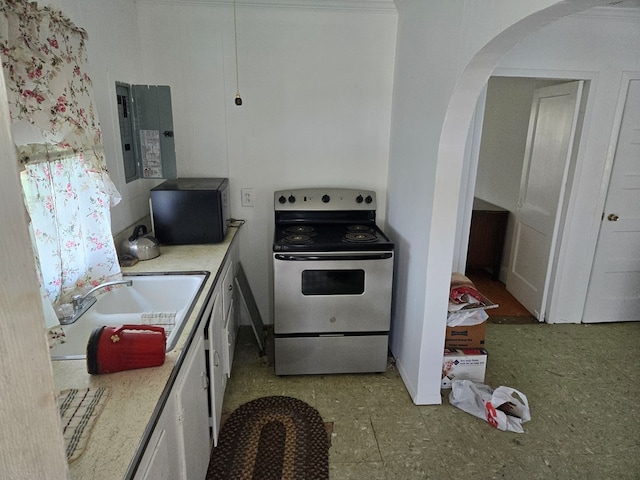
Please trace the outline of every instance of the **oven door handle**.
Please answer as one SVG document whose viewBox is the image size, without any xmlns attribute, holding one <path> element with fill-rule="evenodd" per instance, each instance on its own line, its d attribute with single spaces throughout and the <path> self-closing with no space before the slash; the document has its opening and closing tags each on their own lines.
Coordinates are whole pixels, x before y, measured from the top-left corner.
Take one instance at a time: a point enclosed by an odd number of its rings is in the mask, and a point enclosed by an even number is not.
<svg viewBox="0 0 640 480">
<path fill-rule="evenodd" d="M 292 261 L 337 261 L 350 260 L 348 261 L 357 260 L 382 260 L 392 258 L 392 253 L 387 252 L 383 253 L 376 253 L 357 255 L 342 254 L 334 255 L 331 254 L 327 255 L 317 255 L 295 254 L 275 254 L 274 258 L 277 260 Z"/>
</svg>

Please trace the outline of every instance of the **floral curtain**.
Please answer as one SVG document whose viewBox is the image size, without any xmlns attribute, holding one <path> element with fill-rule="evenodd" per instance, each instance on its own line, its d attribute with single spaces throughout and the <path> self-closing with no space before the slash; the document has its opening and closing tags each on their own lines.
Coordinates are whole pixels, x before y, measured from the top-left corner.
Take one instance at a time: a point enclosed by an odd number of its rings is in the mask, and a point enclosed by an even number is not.
<svg viewBox="0 0 640 480">
<path fill-rule="evenodd" d="M 99 188 L 100 182 L 99 177 L 89 169 L 82 155 L 42 163 L 27 164 L 21 175 L 25 201 L 31 219 L 44 285 L 50 298 L 59 303 L 68 302 L 72 295 L 108 280 L 119 278 L 120 270 L 110 229 L 109 195 Z"/>
<path fill-rule="evenodd" d="M 67 303 L 71 296 L 100 283 L 120 277 L 120 269 L 110 229 L 110 207 L 118 203 L 120 197 L 107 172 L 99 123 L 95 109 L 91 81 L 87 73 L 86 44 L 87 34 L 57 10 L 24 0 L 0 0 L 0 57 L 6 82 L 12 124 L 20 160 L 24 166 L 21 176 L 26 206 L 30 216 L 44 290 L 53 304 Z M 50 330 L 50 340 L 59 335 L 59 325 Z"/>
</svg>

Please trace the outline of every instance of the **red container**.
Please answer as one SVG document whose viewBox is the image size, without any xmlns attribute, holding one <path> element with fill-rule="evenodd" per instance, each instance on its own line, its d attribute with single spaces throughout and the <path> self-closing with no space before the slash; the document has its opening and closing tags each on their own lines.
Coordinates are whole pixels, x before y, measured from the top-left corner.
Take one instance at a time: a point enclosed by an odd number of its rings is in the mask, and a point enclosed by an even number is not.
<svg viewBox="0 0 640 480">
<path fill-rule="evenodd" d="M 123 325 L 118 327 L 111 327 L 103 326 L 95 329 L 90 336 L 87 346 L 87 370 L 91 374 L 111 373 L 126 370 L 158 366 L 162 365 L 165 359 L 166 339 L 164 328 L 156 326 L 142 325 Z"/>
</svg>

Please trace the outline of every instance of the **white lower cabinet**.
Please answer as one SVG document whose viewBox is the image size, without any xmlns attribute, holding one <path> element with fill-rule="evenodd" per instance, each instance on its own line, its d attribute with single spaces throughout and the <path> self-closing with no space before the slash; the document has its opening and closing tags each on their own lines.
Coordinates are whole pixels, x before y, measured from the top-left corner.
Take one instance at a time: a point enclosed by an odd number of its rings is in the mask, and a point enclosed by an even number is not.
<svg viewBox="0 0 640 480">
<path fill-rule="evenodd" d="M 217 288 L 210 299 L 211 313 L 205 325 L 205 334 L 207 339 L 209 372 L 211 380 L 209 391 L 209 397 L 210 405 L 212 434 L 214 445 L 217 445 L 225 387 L 227 379 L 224 370 L 224 363 L 223 352 L 226 346 L 226 340 L 223 336 L 223 321 L 222 296 Z"/>
<path fill-rule="evenodd" d="M 142 480 L 168 480 L 205 478 L 208 466 L 210 453 L 210 442 L 208 400 L 208 392 L 209 380 L 207 375 L 203 335 L 201 331 L 194 338 L 153 432 L 134 478 Z"/>
<path fill-rule="evenodd" d="M 169 471 L 169 467 L 167 464 L 169 461 L 169 445 L 170 441 L 166 432 L 164 429 L 153 432 L 158 434 L 152 440 L 150 452 L 150 459 L 140 477 L 141 479 L 148 480 L 171 480 L 173 477 Z"/>
<path fill-rule="evenodd" d="M 204 310 L 173 385 L 134 475 L 134 480 L 192 480 L 205 478 L 209 462 L 212 444 L 217 446 L 224 395 L 227 379 L 230 374 L 238 327 L 234 290 L 237 261 L 237 246 L 233 245 L 221 270 L 220 280 L 213 286 Z"/>
<path fill-rule="evenodd" d="M 224 265 L 221 285 L 223 318 L 222 326 L 223 346 L 222 354 L 224 366 L 223 369 L 227 377 L 231 377 L 232 364 L 239 324 L 237 320 L 235 307 L 238 297 L 235 287 L 235 282 L 236 270 L 238 263 L 237 258 L 234 262 L 234 257 L 235 250 L 231 250 L 228 261 Z"/>
<path fill-rule="evenodd" d="M 173 480 L 178 478 L 178 464 L 174 460 L 176 440 L 173 418 L 175 409 L 172 399 L 169 399 L 164 408 L 161 416 L 151 436 L 144 454 L 142 458 L 135 478 L 143 480 Z"/>
<path fill-rule="evenodd" d="M 178 456 L 180 468 L 180 474 L 178 478 L 187 479 L 203 479 L 206 475 L 209 462 L 210 448 L 209 416 L 208 409 L 208 395 L 209 381 L 206 369 L 203 332 L 200 330 L 195 338 L 179 374 L 173 393 L 175 399 L 176 411 L 175 419 L 178 444 Z"/>
</svg>

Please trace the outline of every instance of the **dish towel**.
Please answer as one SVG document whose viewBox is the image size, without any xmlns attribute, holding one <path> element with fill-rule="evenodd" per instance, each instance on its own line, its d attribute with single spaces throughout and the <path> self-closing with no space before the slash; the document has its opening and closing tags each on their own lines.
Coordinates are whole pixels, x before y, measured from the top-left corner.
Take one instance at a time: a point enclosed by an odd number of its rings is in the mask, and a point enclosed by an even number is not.
<svg viewBox="0 0 640 480">
<path fill-rule="evenodd" d="M 143 312 L 141 315 L 141 321 L 143 324 L 160 325 L 174 325 L 177 312 Z"/>
<path fill-rule="evenodd" d="M 174 328 L 177 314 L 177 312 L 143 312 L 141 315 L 141 324 L 147 325 L 160 326 L 164 328 L 168 335 Z"/>
<path fill-rule="evenodd" d="M 62 422 L 63 432 L 66 448 L 67 459 L 70 463 L 81 455 L 85 448 L 92 428 L 104 405 L 108 396 L 108 390 L 103 387 L 93 389 L 89 388 L 81 389 L 69 389 L 61 391 L 58 397 L 58 404 Z"/>
</svg>

